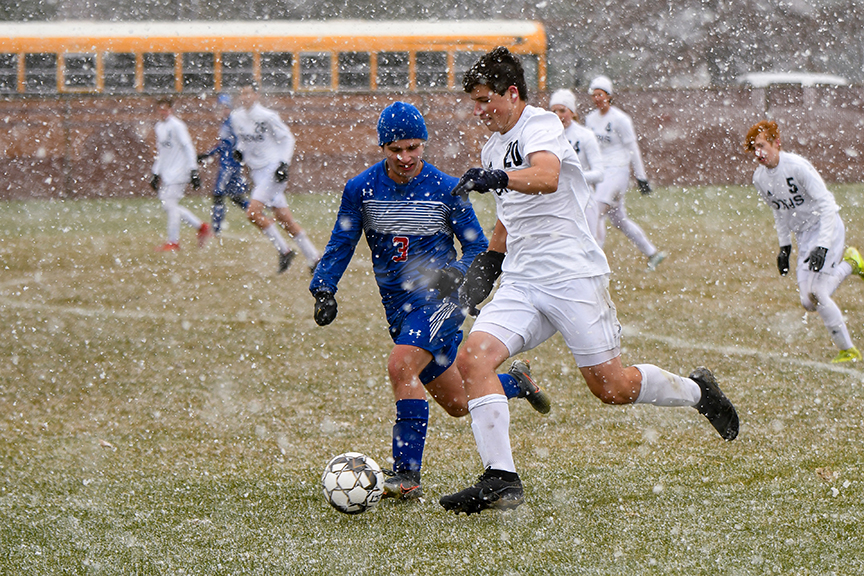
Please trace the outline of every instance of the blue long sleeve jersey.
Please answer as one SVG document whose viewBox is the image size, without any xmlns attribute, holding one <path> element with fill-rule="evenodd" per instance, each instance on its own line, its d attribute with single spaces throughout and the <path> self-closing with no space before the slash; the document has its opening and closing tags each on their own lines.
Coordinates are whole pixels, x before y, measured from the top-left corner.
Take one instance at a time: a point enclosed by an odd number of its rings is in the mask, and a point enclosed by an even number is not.
<svg viewBox="0 0 864 576">
<path fill-rule="evenodd" d="M 388 321 L 392 323 L 398 315 L 428 303 L 439 302 L 443 299 L 436 291 L 428 289 L 428 280 L 423 269 L 433 270 L 452 267 L 465 273 L 475 257 L 488 248 L 488 243 L 470 203 L 450 194 L 458 179 L 443 173 L 427 162 L 418 175 L 405 185 L 396 184 L 386 173 L 384 160 L 347 182 L 333 231 L 310 285 L 313 294 L 321 290 L 336 292 L 338 283 L 351 260 L 362 230 L 370 247 L 373 268 Z M 453 235 L 460 241 L 462 256 L 458 260 Z"/>
<path fill-rule="evenodd" d="M 207 157 L 218 155 L 219 159 L 219 175 L 216 180 L 221 180 L 224 174 L 227 179 L 238 173 L 242 173 L 242 165 L 233 156 L 233 152 L 236 146 L 236 137 L 231 126 L 230 118 L 226 118 L 220 127 L 218 135 L 219 143 L 212 149 L 206 153 Z"/>
</svg>

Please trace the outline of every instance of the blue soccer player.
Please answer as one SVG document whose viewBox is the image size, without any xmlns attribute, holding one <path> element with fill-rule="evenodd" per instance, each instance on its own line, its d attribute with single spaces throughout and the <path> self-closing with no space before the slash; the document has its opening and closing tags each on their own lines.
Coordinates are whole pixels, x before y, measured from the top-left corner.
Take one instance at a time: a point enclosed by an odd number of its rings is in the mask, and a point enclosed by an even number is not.
<svg viewBox="0 0 864 576">
<path fill-rule="evenodd" d="M 218 133 L 219 143 L 212 150 L 198 155 L 198 162 L 213 156 L 218 156 L 219 166 L 216 180 L 213 191 L 212 230 L 214 234 L 219 235 L 226 211 L 225 202 L 226 195 L 236 205 L 246 211 L 248 204 L 247 194 L 248 186 L 243 170 L 242 164 L 235 159 L 233 153 L 236 142 L 236 137 L 232 129 L 229 116 L 232 109 L 232 98 L 226 94 L 222 94 L 216 99 L 223 117 L 223 122 Z"/>
<path fill-rule="evenodd" d="M 371 250 L 373 268 L 395 346 L 388 361 L 388 372 L 396 403 L 396 418 L 393 430 L 393 470 L 385 484 L 385 496 L 409 499 L 421 496 L 420 473 L 429 413 L 426 391 L 450 416 L 461 417 L 468 413 L 466 392 L 454 361 L 462 336 L 461 326 L 466 316 L 458 301 L 458 289 L 468 268 L 475 258 L 485 258 L 488 243 L 470 203 L 449 193 L 459 180 L 441 172 L 422 158 L 428 136 L 425 121 L 415 106 L 397 101 L 384 109 L 377 124 L 378 142 L 385 158 L 346 183 L 333 231 L 309 288 L 315 298 L 314 319 L 321 327 L 331 323 L 337 315 L 336 288 L 351 259 L 362 232 Z M 527 363 L 515 361 L 507 374 L 498 375 L 508 398 L 525 397 L 541 414 L 550 411 L 549 396 L 532 381 Z M 462 256 L 458 260 L 453 237 L 460 241 Z"/>
</svg>

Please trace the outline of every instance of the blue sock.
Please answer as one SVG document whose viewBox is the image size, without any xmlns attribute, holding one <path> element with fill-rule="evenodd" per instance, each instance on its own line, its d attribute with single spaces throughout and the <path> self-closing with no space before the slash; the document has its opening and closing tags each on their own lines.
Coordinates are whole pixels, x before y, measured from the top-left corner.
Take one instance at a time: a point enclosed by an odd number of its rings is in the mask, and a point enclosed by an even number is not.
<svg viewBox="0 0 864 576">
<path fill-rule="evenodd" d="M 221 230 L 221 225 L 225 215 L 226 209 L 223 201 L 214 202 L 212 210 L 212 222 L 213 232 L 218 235 Z"/>
<path fill-rule="evenodd" d="M 410 470 L 420 472 L 428 422 L 429 408 L 427 400 L 410 399 L 396 401 L 396 419 L 393 429 L 393 440 L 392 447 L 394 462 L 394 471 L 398 472 Z"/>
<path fill-rule="evenodd" d="M 503 374 L 498 374 L 499 380 L 504 390 L 505 396 L 509 399 L 518 397 L 521 392 L 521 389 L 515 377 L 509 374 L 505 373 Z"/>
</svg>

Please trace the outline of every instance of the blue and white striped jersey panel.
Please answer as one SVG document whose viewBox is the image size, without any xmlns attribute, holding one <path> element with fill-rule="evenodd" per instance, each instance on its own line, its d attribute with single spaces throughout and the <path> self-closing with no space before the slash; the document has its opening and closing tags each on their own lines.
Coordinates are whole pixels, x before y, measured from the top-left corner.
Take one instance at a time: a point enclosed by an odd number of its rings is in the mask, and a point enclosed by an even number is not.
<svg viewBox="0 0 864 576">
<path fill-rule="evenodd" d="M 439 308 L 430 318 L 430 334 L 429 341 L 433 341 L 446 320 L 455 312 L 459 309 L 459 305 L 449 300 L 444 300 Z"/>
<path fill-rule="evenodd" d="M 439 233 L 450 235 L 452 231 L 449 218 L 450 208 L 443 203 L 434 201 L 423 201 L 413 200 L 407 201 L 363 200 L 363 227 L 365 231 L 380 234 L 388 234 L 406 236 L 432 236 Z"/>
</svg>

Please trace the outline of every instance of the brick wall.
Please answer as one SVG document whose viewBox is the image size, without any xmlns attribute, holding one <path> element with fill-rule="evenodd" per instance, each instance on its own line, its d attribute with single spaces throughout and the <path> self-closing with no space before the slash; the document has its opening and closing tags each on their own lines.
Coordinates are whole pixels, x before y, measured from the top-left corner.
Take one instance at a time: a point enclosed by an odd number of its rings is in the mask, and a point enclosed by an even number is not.
<svg viewBox="0 0 864 576">
<path fill-rule="evenodd" d="M 748 184 L 755 164 L 740 148 L 743 135 L 751 124 L 767 116 L 779 121 L 785 149 L 800 153 L 811 160 L 827 181 L 855 182 L 864 180 L 864 87 L 825 88 L 773 87 L 769 89 L 683 90 L 628 92 L 616 96 L 616 103 L 633 117 L 650 180 L 657 185 Z M 0 199 L 154 196 L 147 183 L 155 152 L 152 129 L 158 117 L 152 99 L 144 97 L 114 98 L 0 99 Z M 388 95 L 310 95 L 287 97 L 266 97 L 264 104 L 277 110 L 298 138 L 288 192 L 303 193 L 340 190 L 346 180 L 382 157 L 375 138 L 375 125 L 380 110 L 395 98 Z M 471 103 L 464 94 L 407 95 L 403 97 L 423 111 L 430 134 L 426 158 L 441 169 L 457 175 L 478 162 L 480 149 L 488 133 L 472 116 Z M 215 145 L 219 121 L 213 98 L 179 97 L 174 113 L 186 122 L 199 153 Z M 202 169 L 203 192 L 211 189 L 216 170 L 213 165 Z M 591 110 L 590 97 L 580 92 L 577 101 L 583 114 Z M 543 94 L 534 101 L 544 106 L 547 98 Z"/>
</svg>

